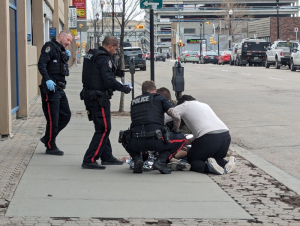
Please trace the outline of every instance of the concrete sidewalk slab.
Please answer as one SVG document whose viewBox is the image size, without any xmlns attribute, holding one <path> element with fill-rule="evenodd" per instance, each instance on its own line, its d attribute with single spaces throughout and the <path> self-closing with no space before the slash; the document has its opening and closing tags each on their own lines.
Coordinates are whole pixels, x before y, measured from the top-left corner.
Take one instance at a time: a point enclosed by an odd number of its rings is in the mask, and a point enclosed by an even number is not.
<svg viewBox="0 0 300 226">
<path fill-rule="evenodd" d="M 142 174 L 133 174 L 128 165 L 116 166 L 107 166 L 106 170 L 90 170 L 82 169 L 81 165 L 84 154 L 92 138 L 94 127 L 93 123 L 88 121 L 87 117 L 77 112 L 84 112 L 85 106 L 78 96 L 82 86 L 81 79 L 81 67 L 76 67 L 71 70 L 70 78 L 66 91 L 73 115 L 70 122 L 57 138 L 57 146 L 65 152 L 65 156 L 50 156 L 44 154 L 45 148 L 43 144 L 39 143 L 31 160 L 22 178 L 6 213 L 6 217 L 19 216 L 62 217 L 91 217 L 114 218 L 172 218 L 185 219 L 189 218 L 216 219 L 254 219 L 230 197 L 207 175 L 190 172 L 174 172 L 170 175 L 161 175 L 158 171 L 146 172 Z M 110 136 L 114 156 L 121 157 L 128 155 L 122 146 L 117 142 L 119 130 L 128 129 L 130 122 L 130 117 L 118 117 L 112 116 L 112 128 Z M 111 111 L 119 111 L 120 93 L 116 91 L 111 101 Z M 125 111 L 130 111 L 131 94 L 125 96 Z M 141 86 L 135 83 L 135 97 L 141 93 Z"/>
<path fill-rule="evenodd" d="M 57 139 L 58 146 L 65 151 L 64 157 L 54 156 L 43 155 L 45 148 L 40 142 L 25 172 L 7 212 L 6 216 L 86 217 L 107 217 L 120 218 L 124 217 L 141 218 L 194 218 L 217 219 L 252 219 L 252 217 L 233 200 L 214 182 L 207 175 L 190 172 L 174 172 L 170 175 L 161 175 L 158 171 L 146 172 L 142 174 L 133 174 L 128 165 L 116 166 L 107 166 L 107 170 L 89 170 L 81 169 L 80 165 L 93 133 L 93 125 L 84 118 L 78 118 L 72 117 L 70 124 Z M 113 118 L 112 123 L 111 140 L 115 157 L 121 157 L 127 154 L 121 145 L 117 143 L 118 128 L 122 129 L 129 119 L 119 118 Z M 84 124 L 90 125 L 90 131 L 86 125 L 83 131 L 79 132 Z"/>
</svg>

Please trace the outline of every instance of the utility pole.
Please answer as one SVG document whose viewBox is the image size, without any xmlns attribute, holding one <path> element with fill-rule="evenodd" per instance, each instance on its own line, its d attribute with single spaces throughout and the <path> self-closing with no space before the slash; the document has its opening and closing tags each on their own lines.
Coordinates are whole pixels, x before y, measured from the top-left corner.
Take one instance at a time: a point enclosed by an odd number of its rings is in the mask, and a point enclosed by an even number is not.
<svg viewBox="0 0 300 226">
<path fill-rule="evenodd" d="M 112 0 L 112 36 L 114 36 L 114 0 Z"/>
<path fill-rule="evenodd" d="M 103 17 L 104 19 L 103 14 L 103 5 L 106 3 L 102 0 L 100 2 L 101 6 L 102 18 L 102 22 L 101 20 L 102 26 L 102 36 L 104 32 L 103 23 Z"/>
<path fill-rule="evenodd" d="M 154 81 L 154 13 L 152 7 L 150 10 L 150 57 L 151 67 L 150 71 L 151 75 L 151 81 L 155 82 Z"/>
<path fill-rule="evenodd" d="M 279 40 L 280 35 L 279 34 L 279 0 L 276 0 L 277 4 L 277 39 Z"/>
</svg>

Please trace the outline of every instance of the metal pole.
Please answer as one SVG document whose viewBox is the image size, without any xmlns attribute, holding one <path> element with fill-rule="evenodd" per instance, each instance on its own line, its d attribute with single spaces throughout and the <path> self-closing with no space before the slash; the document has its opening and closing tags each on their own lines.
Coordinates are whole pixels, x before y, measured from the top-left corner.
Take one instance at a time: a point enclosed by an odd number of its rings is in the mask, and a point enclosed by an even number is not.
<svg viewBox="0 0 300 226">
<path fill-rule="evenodd" d="M 150 80 L 154 82 L 155 80 L 154 75 L 155 77 L 154 72 L 155 74 L 154 69 L 154 16 L 153 9 L 150 9 L 150 60 L 151 68 L 150 70 L 151 74 L 151 78 Z"/>
<path fill-rule="evenodd" d="M 231 49 L 231 14 L 229 14 L 229 49 Z"/>
<path fill-rule="evenodd" d="M 179 30 L 179 40 L 181 38 L 180 27 L 180 13 L 178 0 L 176 0 L 177 2 L 178 12 L 178 16 Z M 180 57 L 181 51 L 181 47 L 179 47 L 179 53 L 178 57 Z"/>
<path fill-rule="evenodd" d="M 280 35 L 279 34 L 279 5 L 278 7 L 279 0 L 275 0 L 277 1 L 277 39 L 279 40 Z"/>
<path fill-rule="evenodd" d="M 219 32 L 218 35 L 218 51 L 217 56 L 219 56 Z"/>
<path fill-rule="evenodd" d="M 101 4 L 102 18 L 102 22 L 101 20 L 102 26 L 102 36 L 104 32 L 103 31 L 103 4 Z"/>
<path fill-rule="evenodd" d="M 207 50 L 208 43 L 207 43 L 205 36 L 205 18 L 203 21 L 203 40 L 205 40 L 206 41 L 205 44 L 206 45 L 205 49 Z"/>
<path fill-rule="evenodd" d="M 112 0 L 112 36 L 114 36 L 114 0 Z"/>
<path fill-rule="evenodd" d="M 202 42 L 201 31 L 202 27 L 202 23 L 200 20 L 200 33 L 199 31 L 200 35 L 200 41 L 199 39 L 200 43 L 199 41 L 200 45 L 200 57 L 202 54 Z"/>
<path fill-rule="evenodd" d="M 81 44 L 82 46 L 81 41 L 81 26 L 80 28 L 80 58 L 81 56 L 82 49 Z"/>
</svg>

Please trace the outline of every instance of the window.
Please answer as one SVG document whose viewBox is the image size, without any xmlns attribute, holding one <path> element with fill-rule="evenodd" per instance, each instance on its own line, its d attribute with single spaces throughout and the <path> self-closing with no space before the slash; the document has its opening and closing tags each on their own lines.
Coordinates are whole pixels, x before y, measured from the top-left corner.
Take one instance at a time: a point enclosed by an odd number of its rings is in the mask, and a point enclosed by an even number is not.
<svg viewBox="0 0 300 226">
<path fill-rule="evenodd" d="M 195 32 L 195 28 L 184 28 L 184 33 L 187 34 L 194 34 Z"/>
</svg>

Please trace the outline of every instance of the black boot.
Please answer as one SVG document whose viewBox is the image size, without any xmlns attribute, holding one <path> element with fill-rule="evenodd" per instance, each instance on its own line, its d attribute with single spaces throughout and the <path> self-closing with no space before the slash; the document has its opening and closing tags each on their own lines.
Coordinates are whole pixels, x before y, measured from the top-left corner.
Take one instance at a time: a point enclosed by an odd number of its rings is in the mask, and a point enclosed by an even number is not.
<svg viewBox="0 0 300 226">
<path fill-rule="evenodd" d="M 88 169 L 92 169 L 103 170 L 107 167 L 105 166 L 104 166 L 100 164 L 99 165 L 96 161 L 92 163 L 84 163 L 83 161 L 82 166 L 82 168 Z"/>
<path fill-rule="evenodd" d="M 154 162 L 153 166 L 154 166 L 155 169 L 159 170 L 161 174 L 171 174 L 171 169 L 169 168 L 168 167 L 166 163 L 167 162 L 163 160 L 158 157 Z"/>
<path fill-rule="evenodd" d="M 139 156 L 136 156 L 132 159 L 134 159 L 134 166 L 133 173 L 142 173 L 143 167 L 143 163 L 144 163 L 142 158 L 139 154 Z"/>
<path fill-rule="evenodd" d="M 119 160 L 116 158 L 112 156 L 112 157 L 106 160 L 101 162 L 102 165 L 123 165 L 123 162 L 120 160 Z"/>
<path fill-rule="evenodd" d="M 52 155 L 56 155 L 63 156 L 64 154 L 64 152 L 57 148 L 55 149 L 49 149 L 47 148 L 45 153 L 48 154 Z"/>
</svg>

